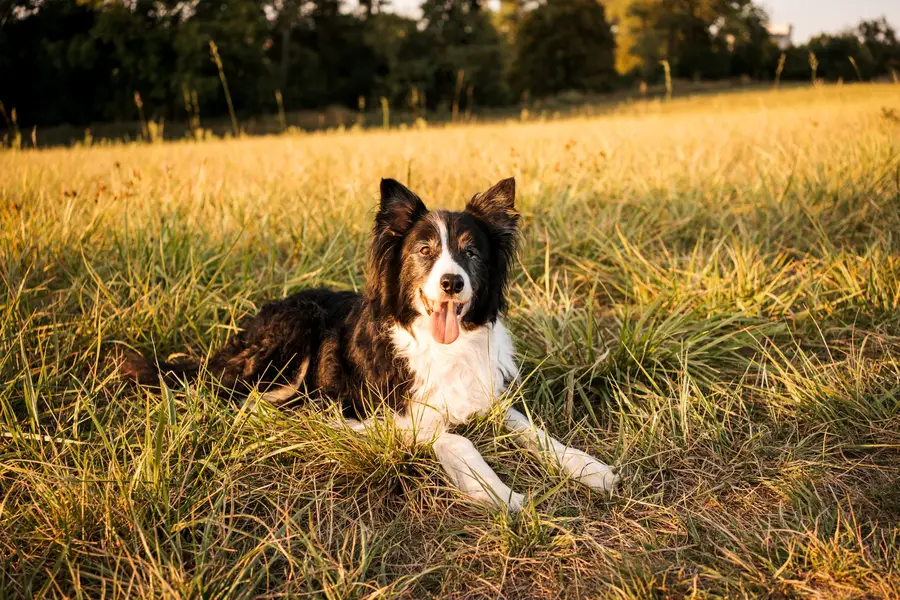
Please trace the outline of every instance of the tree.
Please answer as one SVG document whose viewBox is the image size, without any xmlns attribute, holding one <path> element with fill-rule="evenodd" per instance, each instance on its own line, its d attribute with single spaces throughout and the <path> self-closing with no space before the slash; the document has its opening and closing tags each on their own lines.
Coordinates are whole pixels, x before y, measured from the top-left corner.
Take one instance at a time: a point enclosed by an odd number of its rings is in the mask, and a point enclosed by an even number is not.
<svg viewBox="0 0 900 600">
<path fill-rule="evenodd" d="M 659 63 L 667 60 L 675 77 L 714 79 L 733 75 L 749 75 L 761 78 L 778 55 L 765 28 L 768 18 L 764 10 L 751 0 L 609 0 L 615 9 L 617 17 L 617 41 L 619 48 L 617 63 L 621 72 L 633 72 L 645 79 L 656 79 L 661 71 Z"/>
<path fill-rule="evenodd" d="M 636 0 L 629 5 L 628 14 L 631 18 L 631 29 L 623 33 L 632 40 L 630 52 L 639 58 L 643 75 L 649 77 L 659 72 L 658 61 L 667 60 L 675 76 L 691 78 L 722 76 L 728 67 L 720 58 L 723 49 L 721 43 L 713 34 L 713 26 L 725 13 L 729 2 L 722 0 Z"/>
<path fill-rule="evenodd" d="M 0 100 L 8 110 L 16 107 L 20 127 L 137 120 L 136 94 L 140 94 L 143 117 L 187 120 L 186 108 L 212 120 L 229 114 L 217 65 L 210 60 L 210 41 L 215 41 L 237 114 L 242 117 L 275 111 L 276 90 L 280 90 L 287 111 L 341 105 L 356 110 L 361 97 L 371 109 L 384 96 L 395 106 L 426 98 L 430 108 L 501 106 L 526 90 L 538 96 L 569 90 L 602 91 L 619 82 L 615 69 L 649 81 L 661 76 L 660 61 L 668 61 L 674 77 L 716 78 L 747 75 L 760 78 L 773 74 L 779 56 L 766 31 L 767 14 L 752 0 L 501 0 L 498 14 L 486 0 L 423 0 L 421 19 L 415 20 L 384 10 L 391 0 L 215 0 L 0 0 Z M 782 78 L 809 78 L 808 54 L 813 50 L 819 59 L 819 77 L 849 80 L 882 76 L 900 68 L 900 47 L 895 30 L 883 19 L 861 22 L 855 30 L 836 36 L 822 36 L 789 51 Z M 619 52 L 614 58 L 614 33 Z"/>
<path fill-rule="evenodd" d="M 255 0 L 218 0 L 214 2 L 200 2 L 195 4 L 192 12 L 178 24 L 174 38 L 174 49 L 177 56 L 173 82 L 175 98 L 180 99 L 182 86 L 197 90 L 200 102 L 213 114 L 225 114 L 227 108 L 217 67 L 211 60 L 209 42 L 213 41 L 217 45 L 235 107 L 244 114 L 253 114 L 273 104 L 275 74 L 265 48 L 271 30 L 262 5 Z"/>
<path fill-rule="evenodd" d="M 181 93 L 173 76 L 177 60 L 173 43 L 173 23 L 178 21 L 178 12 L 168 12 L 164 5 L 153 0 L 136 0 L 131 4 L 115 3 L 95 12 L 95 20 L 89 36 L 103 53 L 106 61 L 113 65 L 108 74 L 108 82 L 112 90 L 101 113 L 104 120 L 135 120 L 138 114 L 135 104 L 135 93 L 139 94 L 147 117 L 170 117 L 174 98 Z"/>
<path fill-rule="evenodd" d="M 877 20 L 861 21 L 856 28 L 836 35 L 822 34 L 811 39 L 806 45 L 796 46 L 789 49 L 783 75 L 785 79 L 807 80 L 811 77 L 810 60 L 810 53 L 816 56 L 816 76 L 829 82 L 841 79 L 845 81 L 866 80 L 889 74 L 894 70 L 900 69 L 900 47 L 895 30 L 883 18 Z"/>
<path fill-rule="evenodd" d="M 95 118 L 103 118 L 109 96 L 114 93 L 108 77 L 116 66 L 107 59 L 106 48 L 90 35 L 95 23 L 96 13 L 92 7 L 69 0 L 48 0 L 44 2 L 18 3 L 19 19 L 16 11 L 11 12 L 0 36 L 0 81 L 4 82 L 0 98 L 7 108 L 17 108 L 20 122 L 27 125 L 64 123 L 84 124 Z"/>
<path fill-rule="evenodd" d="M 368 18 L 383 11 L 389 4 L 389 0 L 359 0 L 359 5 L 363 8 L 365 16 Z"/>
<path fill-rule="evenodd" d="M 610 89 L 615 82 L 614 39 L 602 5 L 595 0 L 547 0 L 524 16 L 516 38 L 515 78 L 519 89 L 540 96 L 556 93 L 567 90 L 600 91 Z"/>
<path fill-rule="evenodd" d="M 861 21 L 857 28 L 857 34 L 862 43 L 868 50 L 872 58 L 874 75 L 882 75 L 889 74 L 893 71 L 900 71 L 900 44 L 896 32 L 883 16 L 881 19 Z"/>
<path fill-rule="evenodd" d="M 498 12 L 496 16 L 497 28 L 509 44 L 515 45 L 515 35 L 519 28 L 522 20 L 527 12 L 529 0 L 500 0 Z"/>
<path fill-rule="evenodd" d="M 718 27 L 717 36 L 724 41 L 729 48 L 731 59 L 730 75 L 734 76 L 747 75 L 757 79 L 762 78 L 774 68 L 780 55 L 780 51 L 771 38 L 766 27 L 768 23 L 768 16 L 762 8 L 749 0 L 730 1 Z"/>
<path fill-rule="evenodd" d="M 871 52 L 853 32 L 848 32 L 834 36 L 825 34 L 817 36 L 808 42 L 808 51 L 814 54 L 818 62 L 817 73 L 818 77 L 832 81 L 840 79 L 847 81 L 852 81 L 858 78 L 869 79 L 874 74 L 875 65 Z"/>
<path fill-rule="evenodd" d="M 426 91 L 429 105 L 434 108 L 440 105 L 449 106 L 459 100 L 461 105 L 467 101 L 470 85 L 473 100 L 480 105 L 493 105 L 506 103 L 509 96 L 507 77 L 508 49 L 486 11 L 480 9 L 480 3 L 472 0 L 426 0 L 422 6 L 423 18 L 421 42 L 428 56 L 428 74 Z"/>
<path fill-rule="evenodd" d="M 414 98 L 419 105 L 418 91 L 425 91 L 428 87 L 431 74 L 428 44 L 423 33 L 418 30 L 416 21 L 396 14 L 388 13 L 379 13 L 367 19 L 363 36 L 366 51 L 370 54 L 373 60 L 373 81 L 368 100 L 376 103 L 381 96 L 387 98 L 393 106 L 406 106 Z M 416 96 L 411 95 L 413 88 L 417 90 Z"/>
</svg>

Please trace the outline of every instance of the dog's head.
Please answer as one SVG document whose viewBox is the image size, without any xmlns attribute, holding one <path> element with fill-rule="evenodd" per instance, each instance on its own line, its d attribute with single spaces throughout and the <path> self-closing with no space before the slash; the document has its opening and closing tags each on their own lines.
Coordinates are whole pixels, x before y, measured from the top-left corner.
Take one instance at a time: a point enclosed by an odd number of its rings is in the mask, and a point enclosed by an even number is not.
<svg viewBox="0 0 900 600">
<path fill-rule="evenodd" d="M 511 178 L 501 181 L 485 192 L 472 197 L 463 212 L 429 211 L 419 197 L 400 183 L 391 179 L 382 180 L 380 205 L 375 221 L 367 278 L 367 297 L 378 314 L 408 328 L 418 318 L 429 318 L 431 332 L 436 341 L 446 344 L 456 341 L 461 328 L 471 330 L 494 321 L 505 308 L 505 290 L 510 262 L 514 256 L 519 216 L 515 210 L 515 181 Z"/>
</svg>

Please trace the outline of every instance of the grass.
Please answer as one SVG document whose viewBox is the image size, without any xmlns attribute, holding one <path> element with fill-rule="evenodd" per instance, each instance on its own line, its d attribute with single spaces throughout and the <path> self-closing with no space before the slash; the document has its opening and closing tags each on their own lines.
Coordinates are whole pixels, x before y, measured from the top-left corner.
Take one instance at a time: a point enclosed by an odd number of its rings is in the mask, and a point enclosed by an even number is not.
<svg viewBox="0 0 900 600">
<path fill-rule="evenodd" d="M 8 122 L 7 133 L 0 137 L 0 146 L 32 147 L 66 146 L 114 142 L 180 140 L 207 140 L 217 137 L 231 138 L 238 130 L 240 137 L 285 134 L 293 135 L 305 131 L 357 131 L 392 126 L 401 129 L 451 125 L 457 123 L 491 123 L 510 119 L 527 120 L 551 120 L 598 117 L 617 110 L 622 106 L 657 101 L 667 97 L 683 98 L 732 92 L 751 92 L 771 88 L 770 83 L 727 80 L 702 82 L 675 79 L 670 92 L 664 84 L 651 85 L 645 90 L 630 88 L 599 94 L 587 94 L 571 91 L 548 98 L 539 98 L 513 106 L 479 107 L 473 112 L 467 109 L 454 115 L 452 108 L 444 107 L 429 111 L 420 106 L 418 94 L 416 108 L 406 105 L 389 105 L 386 100 L 355 110 L 339 106 L 329 106 L 322 110 L 283 111 L 283 98 L 275 91 L 276 112 L 254 116 L 208 117 L 200 113 L 199 106 L 193 101 L 186 102 L 186 112 L 170 121 L 151 114 L 147 119 L 139 95 L 135 99 L 139 120 L 91 123 L 87 126 L 66 124 L 37 128 L 26 126 L 24 138 L 15 119 Z M 782 87 L 810 86 L 809 82 L 789 82 Z"/>
<path fill-rule="evenodd" d="M 328 134 L 0 153 L 0 597 L 288 597 L 721 598 L 747 597 L 896 598 L 900 573 L 900 126 L 887 116 L 900 108 L 900 86 L 850 86 L 716 96 L 631 106 L 601 118 L 386 132 Z M 511 516 L 468 502 L 449 487 L 429 449 L 409 448 L 387 428 L 368 439 L 329 427 L 327 415 L 264 406 L 258 414 L 211 396 L 204 384 L 155 396 L 123 386 L 116 376 L 114 355 L 125 347 L 168 353 L 210 351 L 264 301 L 313 284 L 357 290 L 379 177 L 394 176 L 408 183 L 433 206 L 461 207 L 468 196 L 509 174 L 516 176 L 525 225 L 508 318 L 527 379 L 520 395 L 556 436 L 622 468 L 624 482 L 612 496 L 596 495 L 528 458 L 487 417 L 465 431 L 506 481 L 533 498 L 523 513 Z"/>
</svg>

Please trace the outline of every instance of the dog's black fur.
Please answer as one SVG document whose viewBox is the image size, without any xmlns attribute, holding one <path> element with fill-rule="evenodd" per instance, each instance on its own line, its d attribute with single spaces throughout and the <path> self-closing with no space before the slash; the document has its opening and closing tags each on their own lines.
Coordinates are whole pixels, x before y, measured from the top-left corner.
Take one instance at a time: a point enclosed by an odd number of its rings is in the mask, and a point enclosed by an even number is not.
<svg viewBox="0 0 900 600">
<path fill-rule="evenodd" d="M 206 369 L 228 392 L 244 395 L 255 387 L 261 391 L 290 385 L 340 401 L 346 416 L 364 417 L 372 407 L 385 403 L 397 413 L 404 413 L 412 375 L 407 360 L 396 355 L 388 330 L 395 324 L 408 329 L 421 314 L 415 304 L 422 280 L 436 259 L 420 251 L 439 235 L 422 200 L 400 183 L 388 178 L 381 182 L 381 199 L 374 225 L 363 294 L 325 289 L 306 290 L 266 305 L 207 362 Z M 474 294 L 471 306 L 460 321 L 463 328 L 471 330 L 494 322 L 506 307 L 505 291 L 510 263 L 514 254 L 519 216 L 514 210 L 515 180 L 506 179 L 469 201 L 464 212 L 438 212 L 447 228 L 451 254 L 471 277 Z M 124 375 L 146 386 L 159 386 L 161 376 L 169 385 L 198 376 L 201 363 L 188 359 L 160 362 L 138 355 L 127 356 L 121 370 Z"/>
</svg>

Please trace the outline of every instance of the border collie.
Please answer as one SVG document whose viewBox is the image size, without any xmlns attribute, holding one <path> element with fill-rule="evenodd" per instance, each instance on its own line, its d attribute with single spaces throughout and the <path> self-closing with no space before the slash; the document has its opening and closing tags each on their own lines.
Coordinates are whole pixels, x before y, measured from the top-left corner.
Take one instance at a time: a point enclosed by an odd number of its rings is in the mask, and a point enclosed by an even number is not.
<svg viewBox="0 0 900 600">
<path fill-rule="evenodd" d="M 430 444 L 452 483 L 470 498 L 517 510 L 524 500 L 501 481 L 469 440 L 452 432 L 452 428 L 491 410 L 518 375 L 511 338 L 501 319 L 506 307 L 505 290 L 518 232 L 519 216 L 514 207 L 516 182 L 510 177 L 471 199 L 463 212 L 429 211 L 417 195 L 393 179 L 382 180 L 363 293 L 310 289 L 266 305 L 206 363 L 206 369 L 228 392 L 246 395 L 257 388 L 264 399 L 278 403 L 311 393 L 341 402 L 343 413 L 355 429 L 363 430 L 374 412 L 392 414 L 396 427 L 417 443 Z M 611 469 L 582 451 L 569 448 L 549 436 L 517 409 L 506 410 L 503 424 L 531 451 L 556 461 L 565 473 L 593 489 L 610 489 L 618 479 Z M 143 385 L 160 386 L 160 380 L 174 384 L 198 374 L 201 365 L 192 359 L 161 362 L 131 354 L 122 365 L 123 374 Z"/>
</svg>

